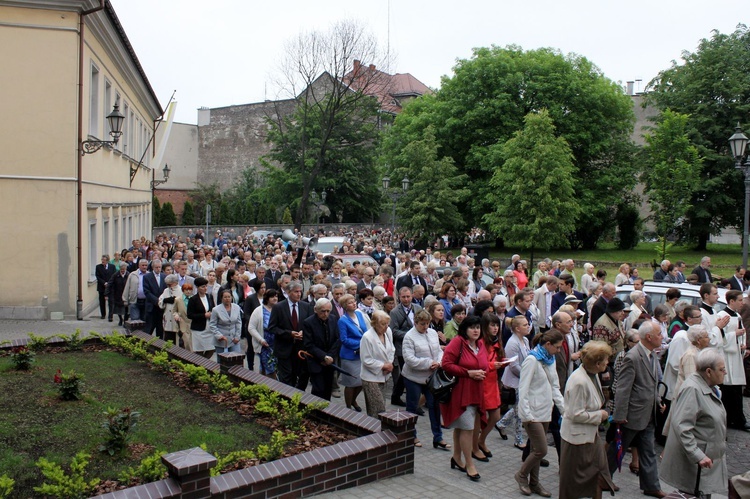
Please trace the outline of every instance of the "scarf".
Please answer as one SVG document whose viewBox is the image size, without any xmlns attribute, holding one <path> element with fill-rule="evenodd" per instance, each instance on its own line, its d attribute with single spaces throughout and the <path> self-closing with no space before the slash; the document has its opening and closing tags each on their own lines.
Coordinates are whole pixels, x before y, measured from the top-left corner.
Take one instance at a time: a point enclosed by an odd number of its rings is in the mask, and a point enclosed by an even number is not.
<svg viewBox="0 0 750 499">
<path fill-rule="evenodd" d="M 530 355 L 536 358 L 538 361 L 542 362 L 546 365 L 552 365 L 555 361 L 554 357 L 550 354 L 544 346 L 540 344 L 530 351 Z"/>
</svg>

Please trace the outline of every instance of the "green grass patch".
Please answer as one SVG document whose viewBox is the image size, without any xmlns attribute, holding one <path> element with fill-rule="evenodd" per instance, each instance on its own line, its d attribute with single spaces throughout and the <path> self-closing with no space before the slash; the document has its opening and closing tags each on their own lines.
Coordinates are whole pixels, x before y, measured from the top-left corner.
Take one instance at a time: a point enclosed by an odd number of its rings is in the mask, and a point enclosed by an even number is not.
<svg viewBox="0 0 750 499">
<path fill-rule="evenodd" d="M 234 451 L 252 449 L 269 440 L 272 431 L 241 416 L 234 411 L 211 402 L 173 384 L 166 376 L 116 352 L 103 351 L 94 353 L 70 352 L 59 354 L 39 353 L 31 371 L 23 372 L 13 370 L 9 357 L 0 357 L 0 391 L 3 395 L 3 409 L 0 413 L 0 470 L 16 480 L 14 495 L 19 498 L 36 496 L 32 486 L 38 486 L 43 478 L 35 463 L 41 456 L 66 465 L 77 452 L 84 451 L 93 455 L 86 475 L 103 479 L 114 479 L 129 467 L 136 467 L 144 455 L 135 459 L 126 452 L 123 456 L 112 457 L 98 451 L 105 438 L 104 413 L 107 407 L 132 407 L 142 414 L 130 443 L 146 444 L 170 452 L 197 446 L 205 442 L 208 452 L 224 454 Z M 84 398 L 79 401 L 64 402 L 60 400 L 53 378 L 58 369 L 65 373 L 72 369 L 84 375 Z"/>
</svg>

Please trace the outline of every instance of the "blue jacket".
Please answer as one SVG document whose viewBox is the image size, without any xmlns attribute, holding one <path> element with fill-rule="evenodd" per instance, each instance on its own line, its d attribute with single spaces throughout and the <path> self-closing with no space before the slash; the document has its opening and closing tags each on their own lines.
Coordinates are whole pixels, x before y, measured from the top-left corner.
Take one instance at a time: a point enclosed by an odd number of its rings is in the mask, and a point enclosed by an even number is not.
<svg viewBox="0 0 750 499">
<path fill-rule="evenodd" d="M 360 357 L 359 352 L 361 339 L 368 328 L 364 315 L 359 310 L 355 311 L 357 317 L 359 328 L 347 314 L 338 319 L 339 332 L 341 343 L 340 354 L 340 358 L 348 360 L 358 360 Z"/>
</svg>

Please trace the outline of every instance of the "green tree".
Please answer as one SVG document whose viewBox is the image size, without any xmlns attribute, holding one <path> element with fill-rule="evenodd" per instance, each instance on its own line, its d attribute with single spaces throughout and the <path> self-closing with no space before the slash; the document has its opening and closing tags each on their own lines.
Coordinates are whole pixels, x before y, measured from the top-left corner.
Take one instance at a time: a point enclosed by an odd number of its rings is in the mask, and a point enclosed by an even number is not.
<svg viewBox="0 0 750 499">
<path fill-rule="evenodd" d="M 576 170 L 571 149 L 565 138 L 556 136 L 553 122 L 547 110 L 529 113 L 525 118 L 525 126 L 503 145 L 494 145 L 485 159 L 496 167 L 490 182 L 491 202 L 494 209 L 485 215 L 484 220 L 492 230 L 507 240 L 531 250 L 532 258 L 534 249 L 549 249 L 565 245 L 570 235 L 576 228 L 575 222 L 581 210 L 581 206 L 575 198 Z"/>
<path fill-rule="evenodd" d="M 162 226 L 161 219 L 161 207 L 158 199 L 155 195 L 152 198 L 152 226 L 157 227 Z"/>
<path fill-rule="evenodd" d="M 217 183 L 206 184 L 196 183 L 196 188 L 189 192 L 189 196 L 195 207 L 195 211 L 197 216 L 197 223 L 201 225 L 205 224 L 206 206 L 211 204 L 212 208 L 212 223 L 215 224 L 219 223 L 217 217 L 217 211 L 220 206 L 222 196 Z"/>
<path fill-rule="evenodd" d="M 727 226 L 740 225 L 742 217 L 743 182 L 741 174 L 733 168 L 733 159 L 729 153 L 727 139 L 732 134 L 734 124 L 739 121 L 747 127 L 750 111 L 750 32 L 746 26 L 740 24 L 731 35 L 713 31 L 712 36 L 701 40 L 695 52 L 683 52 L 680 63 L 674 61 L 671 67 L 661 72 L 648 85 L 647 101 L 662 109 L 670 109 L 675 112 L 689 115 L 687 123 L 687 133 L 703 160 L 699 177 L 693 178 L 694 186 L 686 219 L 681 230 L 684 237 L 696 243 L 699 250 L 705 250 L 710 235 L 717 234 Z"/>
<path fill-rule="evenodd" d="M 166 202 L 161 206 L 161 211 L 160 226 L 176 226 L 177 224 L 176 215 L 173 209 L 171 202 Z"/>
<path fill-rule="evenodd" d="M 191 226 L 196 225 L 195 209 L 194 209 L 193 205 L 190 200 L 186 200 L 184 205 L 182 217 L 182 226 Z"/>
<path fill-rule="evenodd" d="M 286 225 L 290 225 L 294 223 L 293 222 L 291 214 L 289 207 L 286 207 L 283 214 L 282 220 L 282 224 Z"/>
<path fill-rule="evenodd" d="M 568 141 L 577 173 L 574 198 L 586 208 L 577 215 L 575 231 L 571 233 L 570 243 L 574 246 L 592 247 L 614 227 L 615 208 L 625 192 L 631 191 L 636 182 L 633 144 L 630 140 L 634 119 L 631 100 L 617 84 L 606 78 L 596 66 L 585 58 L 574 54 L 565 55 L 548 48 L 526 51 L 517 46 L 502 47 L 476 48 L 471 59 L 458 60 L 451 77 L 444 77 L 439 91 L 433 96 L 424 96 L 407 106 L 394 122 L 394 132 L 386 137 L 384 162 L 390 162 L 406 144 L 419 137 L 430 123 L 434 126 L 440 156 L 452 156 L 460 173 L 467 173 L 473 202 L 466 209 L 467 222 L 478 225 L 485 214 L 493 211 L 490 181 L 496 165 L 484 157 L 494 153 L 493 145 L 504 143 L 523 127 L 524 117 L 530 112 L 547 109 L 559 135 Z"/>
<path fill-rule="evenodd" d="M 667 109 L 661 113 L 657 126 L 653 132 L 645 135 L 646 145 L 644 149 L 644 171 L 641 177 L 652 213 L 651 218 L 665 251 L 667 238 L 675 233 L 687 214 L 691 207 L 692 194 L 696 186 L 695 180 L 700 172 L 702 162 L 697 149 L 690 141 L 687 131 L 688 115 L 677 113 Z"/>
<path fill-rule="evenodd" d="M 393 180 L 401 189 L 401 177 L 410 176 L 411 187 L 399 201 L 398 210 L 398 222 L 401 229 L 409 233 L 431 240 L 439 234 L 461 232 L 465 227 L 465 221 L 462 215 L 463 210 L 461 204 L 469 195 L 469 190 L 465 188 L 467 176 L 459 173 L 450 157 L 438 158 L 438 145 L 435 139 L 434 127 L 430 126 L 425 130 L 423 138 L 407 144 L 394 159 L 393 168 L 388 172 Z"/>
<path fill-rule="evenodd" d="M 273 147 L 267 157 L 268 184 L 274 197 L 283 199 L 282 206 L 294 206 L 294 224 L 299 229 L 309 211 L 311 192 L 325 190 L 329 196 L 325 203 L 340 220 L 359 221 L 370 219 L 379 207 L 374 153 L 377 145 L 379 103 L 375 95 L 387 95 L 387 75 L 364 66 L 355 66 L 355 61 L 381 62 L 376 41 L 359 26 L 350 22 L 342 22 L 334 25 L 329 33 L 313 32 L 301 35 L 287 46 L 287 53 L 282 62 L 284 85 L 295 103 L 291 114 L 285 105 L 278 105 L 275 114 L 268 118 L 269 129 L 268 138 Z"/>
</svg>

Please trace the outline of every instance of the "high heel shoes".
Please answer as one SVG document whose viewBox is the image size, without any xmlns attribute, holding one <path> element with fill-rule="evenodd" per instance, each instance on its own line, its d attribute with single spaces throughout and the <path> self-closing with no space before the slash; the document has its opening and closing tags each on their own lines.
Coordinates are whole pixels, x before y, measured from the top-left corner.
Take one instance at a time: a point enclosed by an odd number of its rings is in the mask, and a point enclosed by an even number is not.
<svg viewBox="0 0 750 499">
<path fill-rule="evenodd" d="M 479 446 L 479 448 L 482 452 L 487 458 L 492 458 L 493 456 L 493 454 L 485 447 Z"/>
<path fill-rule="evenodd" d="M 476 474 L 472 475 L 467 472 L 467 477 L 472 481 L 477 482 L 479 481 L 481 477 L 479 473 L 474 473 Z"/>
<path fill-rule="evenodd" d="M 461 472 L 466 472 L 466 468 L 461 466 L 457 463 L 453 457 L 452 457 L 450 462 L 451 464 L 451 469 L 457 469 Z"/>
<path fill-rule="evenodd" d="M 439 442 L 433 442 L 433 448 L 438 449 L 446 450 L 446 451 L 451 449 L 451 445 L 445 442 L 446 441 L 443 441 Z"/>
<path fill-rule="evenodd" d="M 489 462 L 489 458 L 486 456 L 481 458 L 472 452 L 472 454 L 471 454 L 473 459 L 482 462 Z"/>
</svg>

